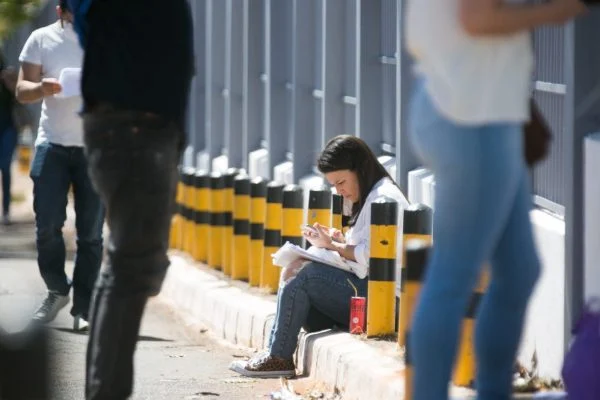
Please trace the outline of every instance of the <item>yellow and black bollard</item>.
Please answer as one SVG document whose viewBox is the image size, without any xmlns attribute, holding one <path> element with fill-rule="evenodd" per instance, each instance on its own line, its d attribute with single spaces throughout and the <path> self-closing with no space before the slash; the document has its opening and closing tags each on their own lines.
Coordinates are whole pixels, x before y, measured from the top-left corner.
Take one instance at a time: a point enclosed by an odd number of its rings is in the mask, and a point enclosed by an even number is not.
<svg viewBox="0 0 600 400">
<path fill-rule="evenodd" d="M 265 239 L 264 227 L 266 216 L 266 197 L 267 191 L 266 182 L 263 178 L 259 177 L 252 180 L 250 189 L 251 205 L 250 228 L 250 256 L 249 275 L 248 279 L 251 286 L 260 286 L 261 272 L 263 263 L 264 245 L 264 237 Z"/>
<path fill-rule="evenodd" d="M 407 302 L 403 301 L 404 296 L 406 265 L 406 244 L 409 240 L 418 239 L 431 244 L 432 238 L 432 209 L 424 204 L 412 204 L 403 211 L 403 261 L 400 274 L 401 278 L 401 291 L 399 303 L 399 312 L 398 319 L 399 323 L 398 332 L 403 332 L 408 322 L 408 317 Z M 399 334 L 398 337 L 398 343 L 401 347 L 405 345 L 404 336 Z"/>
<path fill-rule="evenodd" d="M 376 200 L 371 206 L 370 249 L 368 290 L 367 301 L 367 336 L 380 336 L 395 333 L 395 293 L 397 226 L 398 205 L 396 201 L 384 197 Z"/>
<path fill-rule="evenodd" d="M 183 185 L 183 178 L 181 170 L 179 170 L 178 179 L 176 190 L 175 207 L 175 211 L 173 215 L 171 224 L 170 233 L 170 248 L 177 249 L 181 249 L 182 245 L 181 240 L 183 225 L 184 190 Z"/>
<path fill-rule="evenodd" d="M 194 208 L 195 204 L 195 193 L 194 182 L 195 172 L 193 168 L 189 167 L 184 169 L 184 202 L 185 218 L 183 240 L 183 250 L 191 255 L 194 244 L 195 236 Z"/>
<path fill-rule="evenodd" d="M 224 175 L 224 188 L 223 192 L 224 202 L 224 217 L 223 236 L 222 259 L 222 270 L 227 275 L 231 275 L 231 250 L 233 243 L 233 218 L 234 196 L 234 180 L 239 171 L 237 168 L 229 168 Z"/>
<path fill-rule="evenodd" d="M 303 238 L 301 230 L 301 226 L 304 220 L 303 211 L 303 189 L 297 185 L 289 185 L 284 188 L 283 195 L 283 209 L 282 214 L 283 222 L 281 243 L 289 242 L 302 247 Z"/>
<path fill-rule="evenodd" d="M 281 268 L 273 265 L 272 254 L 276 252 L 281 245 L 282 215 L 282 211 L 283 193 L 284 185 L 277 182 L 272 182 L 267 185 L 266 212 L 263 265 L 261 272 L 260 287 L 267 290 L 271 293 L 277 292 Z"/>
<path fill-rule="evenodd" d="M 210 174 L 206 172 L 198 172 L 194 178 L 194 185 L 196 193 L 195 198 L 195 238 L 194 245 L 192 249 L 192 255 L 196 261 L 207 262 L 208 256 L 209 229 L 211 220 L 210 205 L 210 200 L 211 190 L 210 192 L 211 181 Z"/>
<path fill-rule="evenodd" d="M 208 254 L 208 265 L 213 268 L 218 269 L 222 269 L 222 254 L 224 231 L 224 224 L 225 220 L 224 211 L 224 178 L 219 172 L 213 172 L 210 176 L 211 186 L 210 201 L 211 221 L 209 231 Z"/>
<path fill-rule="evenodd" d="M 307 222 L 311 227 L 314 223 L 318 223 L 324 226 L 330 227 L 332 220 L 331 208 L 332 204 L 332 196 L 331 191 L 327 188 L 324 187 L 319 189 L 311 189 L 309 193 L 309 198 Z M 306 248 L 310 248 L 310 244 L 307 240 L 306 244 Z"/>
<path fill-rule="evenodd" d="M 239 175 L 235 177 L 234 186 L 234 199 L 233 222 L 233 245 L 231 249 L 232 258 L 231 277 L 238 280 L 248 280 L 249 276 L 250 254 L 250 212 L 251 208 L 250 193 L 250 178 L 246 175 Z"/>
<path fill-rule="evenodd" d="M 342 220 L 343 206 L 343 197 L 338 194 L 332 194 L 332 227 L 341 231 L 343 230 Z"/>
<path fill-rule="evenodd" d="M 398 335 L 404 337 L 404 342 L 408 344 L 411 330 L 410 324 L 412 321 L 414 312 L 425 275 L 430 247 L 430 243 L 426 240 L 420 239 L 410 239 L 405 244 L 405 271 L 404 282 L 405 294 L 403 300 L 406 304 L 407 319 L 408 323 Z M 405 346 L 405 400 L 412 400 L 413 369 L 409 346 Z"/>
<path fill-rule="evenodd" d="M 471 386 L 474 384 L 476 369 L 474 343 L 474 334 L 475 320 L 478 309 L 489 282 L 489 270 L 486 265 L 482 272 L 477 286 L 471 297 L 464 319 L 462 326 L 461 337 L 457 360 L 454 371 L 453 382 L 456 386 Z"/>
</svg>

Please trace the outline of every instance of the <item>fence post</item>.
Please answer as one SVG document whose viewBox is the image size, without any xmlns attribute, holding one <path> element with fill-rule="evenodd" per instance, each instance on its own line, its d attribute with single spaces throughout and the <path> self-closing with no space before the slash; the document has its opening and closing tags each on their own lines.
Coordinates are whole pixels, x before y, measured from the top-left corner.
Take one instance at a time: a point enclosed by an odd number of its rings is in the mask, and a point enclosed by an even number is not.
<svg viewBox="0 0 600 400">
<path fill-rule="evenodd" d="M 399 322 L 398 332 L 404 332 L 408 323 L 408 302 L 404 301 L 405 295 L 406 265 L 406 246 L 408 241 L 415 239 L 423 240 L 427 243 L 431 243 L 432 239 L 432 209 L 423 204 L 412 204 L 403 211 L 403 255 L 401 269 L 401 288 L 399 314 L 398 318 Z M 405 347 L 404 335 L 398 334 L 398 344 Z"/>
<path fill-rule="evenodd" d="M 184 197 L 184 193 L 183 178 L 181 169 L 179 169 L 177 186 L 176 187 L 175 210 L 172 219 L 170 233 L 170 248 L 177 249 L 182 249 L 182 233 L 184 221 L 183 213 L 184 203 L 183 205 Z"/>
<path fill-rule="evenodd" d="M 264 243 L 264 258 L 261 272 L 260 287 L 268 290 L 272 293 L 277 292 L 279 282 L 280 268 L 273 265 L 272 258 L 272 254 L 276 252 L 281 245 L 282 213 L 283 191 L 284 185 L 277 182 L 270 182 L 267 186 L 265 234 Z"/>
<path fill-rule="evenodd" d="M 207 262 L 208 258 L 208 250 L 210 226 L 211 217 L 210 208 L 210 197 L 211 193 L 210 188 L 211 182 L 209 173 L 199 172 L 194 176 L 194 185 L 196 189 L 195 210 L 195 228 L 196 236 L 193 251 L 193 255 L 194 259 L 203 262 Z"/>
<path fill-rule="evenodd" d="M 209 230 L 208 261 L 208 265 L 216 269 L 222 269 L 222 255 L 224 223 L 224 179 L 222 175 L 216 171 L 210 174 L 211 186 L 211 191 L 210 195 L 211 201 L 211 224 Z"/>
<path fill-rule="evenodd" d="M 250 179 L 246 174 L 237 175 L 234 182 L 234 198 L 233 221 L 233 245 L 230 250 L 232 255 L 232 262 L 231 275 L 232 279 L 247 280 L 249 276 L 250 236 Z"/>
<path fill-rule="evenodd" d="M 328 188 L 324 187 L 319 189 L 311 189 L 309 193 L 308 214 L 307 223 L 312 226 L 315 222 L 328 227 L 331 227 L 332 215 L 331 211 L 332 201 L 332 196 L 331 192 Z M 310 243 L 306 242 L 306 248 L 310 248 Z"/>
<path fill-rule="evenodd" d="M 299 246 L 302 246 L 303 238 L 300 227 L 304 221 L 303 210 L 303 189 L 297 185 L 288 185 L 284 188 L 283 195 L 283 213 L 282 244 L 288 241 Z"/>
<path fill-rule="evenodd" d="M 338 194 L 332 194 L 332 227 L 341 231 L 343 230 L 342 216 L 343 212 L 343 197 Z"/>
<path fill-rule="evenodd" d="M 231 250 L 233 243 L 233 218 L 234 196 L 234 183 L 235 177 L 239 174 L 239 170 L 234 168 L 229 168 L 224 175 L 224 187 L 223 191 L 224 205 L 224 215 L 223 238 L 222 261 L 222 270 L 227 275 L 231 275 Z"/>
<path fill-rule="evenodd" d="M 367 336 L 379 336 L 394 333 L 395 311 L 396 250 L 398 203 L 390 198 L 382 197 L 372 203 L 371 210 L 369 276 L 367 298 Z"/>
<path fill-rule="evenodd" d="M 251 202 L 250 233 L 251 242 L 250 247 L 249 285 L 253 286 L 259 286 L 262 266 L 263 262 L 264 246 L 264 227 L 266 216 L 266 193 L 267 195 L 266 181 L 261 177 L 257 177 L 251 181 L 251 186 L 250 190 Z"/>
<path fill-rule="evenodd" d="M 477 286 L 472 294 L 464 319 L 462 326 L 459 350 L 453 376 L 453 383 L 458 386 L 471 386 L 474 382 L 476 369 L 474 345 L 474 331 L 476 314 L 483 296 L 487 288 L 489 281 L 489 269 L 486 265 L 483 269 Z"/>
<path fill-rule="evenodd" d="M 412 361 L 409 348 L 409 340 L 412 320 L 416 304 L 419 296 L 427 265 L 427 261 L 429 253 L 430 244 L 427 240 L 419 239 L 411 239 L 406 242 L 405 246 L 406 252 L 405 257 L 405 279 L 403 279 L 405 291 L 405 295 L 402 300 L 406 303 L 407 324 L 401 332 L 400 330 L 398 336 L 403 336 L 406 344 L 405 349 L 405 400 L 412 400 L 413 376 Z"/>
</svg>

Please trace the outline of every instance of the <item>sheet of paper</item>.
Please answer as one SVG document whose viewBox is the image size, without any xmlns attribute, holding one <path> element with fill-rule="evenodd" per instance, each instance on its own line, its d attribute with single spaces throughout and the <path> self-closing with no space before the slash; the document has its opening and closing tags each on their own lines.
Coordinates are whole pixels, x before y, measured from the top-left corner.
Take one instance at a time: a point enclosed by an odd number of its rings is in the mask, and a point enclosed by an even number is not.
<svg viewBox="0 0 600 400">
<path fill-rule="evenodd" d="M 59 78 L 59 82 L 62 87 L 62 91 L 54 97 L 63 98 L 72 97 L 81 95 L 80 84 L 81 86 L 81 68 L 64 68 L 61 72 Z"/>
</svg>

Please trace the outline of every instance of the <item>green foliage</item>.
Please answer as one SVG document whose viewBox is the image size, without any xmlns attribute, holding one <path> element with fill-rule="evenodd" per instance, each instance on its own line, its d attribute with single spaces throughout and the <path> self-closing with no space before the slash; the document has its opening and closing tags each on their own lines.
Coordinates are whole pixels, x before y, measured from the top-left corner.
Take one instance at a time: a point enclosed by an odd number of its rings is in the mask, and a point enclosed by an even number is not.
<svg viewBox="0 0 600 400">
<path fill-rule="evenodd" d="M 21 24 L 34 16 L 42 0 L 0 0 L 0 38 L 3 38 Z"/>
</svg>

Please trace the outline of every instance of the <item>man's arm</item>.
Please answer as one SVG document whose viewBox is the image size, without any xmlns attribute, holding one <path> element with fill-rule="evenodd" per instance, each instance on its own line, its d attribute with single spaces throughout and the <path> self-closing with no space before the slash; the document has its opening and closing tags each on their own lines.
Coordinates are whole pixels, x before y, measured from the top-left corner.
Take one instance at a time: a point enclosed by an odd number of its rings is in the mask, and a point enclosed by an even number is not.
<svg viewBox="0 0 600 400">
<path fill-rule="evenodd" d="M 21 103 L 25 104 L 38 102 L 47 96 L 51 96 L 60 92 L 61 90 L 61 86 L 56 79 L 50 78 L 46 78 L 42 79 L 42 69 L 41 65 L 23 62 L 20 68 L 15 92 L 17 100 Z"/>
<path fill-rule="evenodd" d="M 526 31 L 545 24 L 562 24 L 584 11 L 586 7 L 578 0 L 552 0 L 548 3 L 538 4 L 527 4 L 523 5 L 507 4 L 500 0 L 459 0 L 459 13 L 462 26 L 469 34 L 476 36 L 487 35 L 503 35 Z"/>
</svg>

